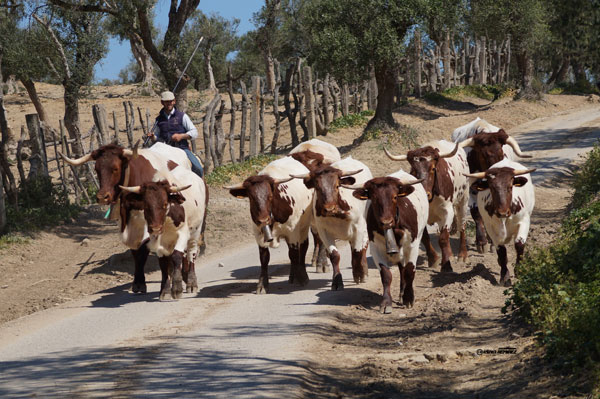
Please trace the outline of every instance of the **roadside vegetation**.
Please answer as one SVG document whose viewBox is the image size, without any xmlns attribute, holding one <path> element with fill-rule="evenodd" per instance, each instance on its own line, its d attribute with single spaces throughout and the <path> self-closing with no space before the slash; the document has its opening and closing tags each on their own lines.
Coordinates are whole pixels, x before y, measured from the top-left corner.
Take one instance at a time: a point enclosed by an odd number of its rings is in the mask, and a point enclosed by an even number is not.
<svg viewBox="0 0 600 399">
<path fill-rule="evenodd" d="M 248 177 L 258 172 L 268 164 L 279 157 L 275 155 L 259 155 L 248 159 L 243 162 L 223 165 L 216 168 L 206 176 L 206 183 L 210 186 L 219 186 L 230 182 L 234 179 L 242 181 Z"/>
<path fill-rule="evenodd" d="M 550 359 L 565 372 L 584 377 L 592 385 L 596 395 L 600 393 L 600 296 L 600 147 L 598 143 L 587 156 L 585 162 L 576 174 L 570 213 L 563 222 L 557 239 L 550 247 L 531 250 L 517 270 L 519 279 L 510 292 L 510 297 L 507 302 L 507 309 L 513 309 L 530 324 Z"/>
</svg>

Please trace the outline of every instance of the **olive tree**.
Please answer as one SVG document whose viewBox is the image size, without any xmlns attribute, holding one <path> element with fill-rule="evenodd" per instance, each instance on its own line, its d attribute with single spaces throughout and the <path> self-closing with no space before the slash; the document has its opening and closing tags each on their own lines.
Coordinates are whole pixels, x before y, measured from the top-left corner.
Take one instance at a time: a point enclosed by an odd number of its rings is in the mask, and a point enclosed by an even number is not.
<svg viewBox="0 0 600 399">
<path fill-rule="evenodd" d="M 304 21 L 310 39 L 309 60 L 319 70 L 328 72 L 340 81 L 350 82 L 367 79 L 370 67 L 374 70 L 378 90 L 377 105 L 374 117 L 368 124 L 367 129 L 380 124 L 390 126 L 396 125 L 392 113 L 396 84 L 398 65 L 405 48 L 405 38 L 408 30 L 416 22 L 423 4 L 422 0 L 315 0 L 306 5 Z"/>
</svg>

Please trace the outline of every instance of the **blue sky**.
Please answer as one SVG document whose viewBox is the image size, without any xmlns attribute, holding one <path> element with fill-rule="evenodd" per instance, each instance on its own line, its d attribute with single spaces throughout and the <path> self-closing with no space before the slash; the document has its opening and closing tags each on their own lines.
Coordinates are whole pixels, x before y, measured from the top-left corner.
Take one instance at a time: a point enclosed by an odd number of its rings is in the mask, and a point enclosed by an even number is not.
<svg viewBox="0 0 600 399">
<path fill-rule="evenodd" d="M 238 34 L 240 35 L 255 28 L 251 21 L 252 15 L 259 10 L 264 4 L 264 0 L 201 0 L 198 8 L 206 14 L 216 13 L 227 19 L 239 18 L 240 22 L 238 29 Z M 95 68 L 95 81 L 100 81 L 104 79 L 117 79 L 119 73 L 132 59 L 129 43 L 125 41 L 121 43 L 115 39 L 110 39 L 109 52 L 106 57 L 97 64 Z M 159 0 L 157 5 L 155 22 L 160 31 L 164 33 L 168 23 L 168 13 L 170 1 L 166 0 Z"/>
</svg>

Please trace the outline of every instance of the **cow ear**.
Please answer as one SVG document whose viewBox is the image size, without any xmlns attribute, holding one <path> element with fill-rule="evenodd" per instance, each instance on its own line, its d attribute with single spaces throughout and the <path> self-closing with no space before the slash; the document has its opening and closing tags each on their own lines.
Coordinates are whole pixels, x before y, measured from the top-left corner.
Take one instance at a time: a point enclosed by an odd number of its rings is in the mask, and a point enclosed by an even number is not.
<svg viewBox="0 0 600 399">
<path fill-rule="evenodd" d="M 231 195 L 237 198 L 241 198 L 240 199 L 244 198 L 248 196 L 247 191 L 245 188 L 238 188 L 236 189 L 231 189 L 229 190 Z"/>
<path fill-rule="evenodd" d="M 397 197 L 404 197 L 409 195 L 414 192 L 415 188 L 411 185 L 403 185 L 398 187 L 400 192 L 397 195 Z"/>
<path fill-rule="evenodd" d="M 362 200 L 366 200 L 369 199 L 368 192 L 368 190 L 363 188 L 362 189 L 358 189 L 353 191 L 353 196 L 358 199 Z"/>
<path fill-rule="evenodd" d="M 340 184 L 347 185 L 353 185 L 356 181 L 356 179 L 355 178 L 351 176 L 347 176 L 340 179 Z"/>
<path fill-rule="evenodd" d="M 475 189 L 477 191 L 483 191 L 489 188 L 488 181 L 483 179 L 481 179 L 474 182 L 471 187 Z"/>
<path fill-rule="evenodd" d="M 313 189 L 314 187 L 314 180 L 309 177 L 307 177 L 303 179 L 303 181 L 304 185 L 309 189 Z"/>
<path fill-rule="evenodd" d="M 528 181 L 527 177 L 519 176 L 513 178 L 513 186 L 515 186 L 520 187 L 525 185 Z"/>
<path fill-rule="evenodd" d="M 178 192 L 176 193 L 170 193 L 168 196 L 168 201 L 172 203 L 181 204 L 185 201 L 185 197 L 180 193 Z"/>
</svg>

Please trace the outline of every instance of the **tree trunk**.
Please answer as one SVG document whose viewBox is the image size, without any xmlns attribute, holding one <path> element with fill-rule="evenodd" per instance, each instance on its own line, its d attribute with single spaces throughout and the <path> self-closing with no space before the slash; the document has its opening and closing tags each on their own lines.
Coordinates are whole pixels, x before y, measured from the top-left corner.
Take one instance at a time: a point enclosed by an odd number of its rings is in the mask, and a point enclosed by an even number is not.
<svg viewBox="0 0 600 399">
<path fill-rule="evenodd" d="M 242 115 L 241 119 L 240 142 L 240 162 L 243 162 L 245 158 L 245 148 L 246 134 L 247 118 L 248 102 L 247 91 L 245 83 L 242 81 L 240 82 L 241 88 L 242 99 L 241 106 L 241 111 Z"/>
<path fill-rule="evenodd" d="M 415 95 L 418 99 L 422 97 L 422 88 L 421 84 L 422 78 L 422 50 L 421 35 L 418 29 L 415 32 L 414 40 L 415 42 L 415 63 L 414 67 L 415 71 Z"/>
<path fill-rule="evenodd" d="M 45 126 L 50 126 L 49 119 L 48 121 L 47 115 L 39 97 L 34 83 L 31 79 L 27 78 L 23 78 L 21 81 L 27 91 L 30 98 L 33 104 L 41 122 L 43 122 Z"/>
<path fill-rule="evenodd" d="M 137 62 L 141 72 L 141 76 L 140 78 L 141 82 L 144 87 L 152 88 L 152 83 L 154 79 L 154 67 L 150 56 L 146 50 L 143 45 L 142 39 L 136 34 L 131 32 L 129 35 L 130 45 L 133 55 Z"/>
<path fill-rule="evenodd" d="M 257 136 L 259 128 L 260 118 L 260 76 L 253 76 L 252 79 L 251 111 L 250 122 L 250 140 L 249 155 L 252 157 L 257 155 Z"/>
<path fill-rule="evenodd" d="M 370 120 L 365 130 L 380 126 L 385 127 L 392 127 L 396 125 L 392 112 L 394 101 L 395 86 L 396 82 L 395 77 L 397 72 L 393 68 L 389 68 L 385 66 L 380 66 L 375 68 L 375 74 L 377 82 L 378 94 L 377 101 L 377 105 L 374 117 Z"/>
<path fill-rule="evenodd" d="M 444 71 L 443 74 L 443 81 L 441 87 L 442 91 L 450 87 L 451 70 L 450 61 L 450 37 L 449 30 L 445 30 L 444 40 L 442 46 L 442 55 Z"/>
<path fill-rule="evenodd" d="M 265 65 L 266 71 L 265 70 L 266 76 L 266 91 L 269 92 L 273 91 L 276 83 L 275 74 L 274 59 L 270 49 L 268 49 L 263 52 L 264 56 Z"/>
<path fill-rule="evenodd" d="M 297 107 L 292 110 L 291 106 L 290 97 L 291 91 L 292 93 L 293 78 L 295 74 L 296 64 L 290 65 L 286 71 L 285 83 L 284 96 L 284 104 L 285 110 L 289 123 L 292 142 L 293 148 L 299 144 L 299 140 L 296 123 L 296 118 L 298 110 Z"/>
<path fill-rule="evenodd" d="M 532 84 L 533 83 L 534 75 L 533 60 L 526 51 L 524 51 L 516 55 L 517 64 L 519 72 L 521 88 L 521 92 L 519 96 L 520 97 L 530 98 L 535 95 Z"/>
<path fill-rule="evenodd" d="M 217 92 L 217 89 L 216 85 L 213 71 L 211 63 L 211 52 L 209 48 L 205 53 L 204 55 L 205 61 L 205 72 L 207 77 L 209 81 L 209 89 L 213 91 Z"/>
<path fill-rule="evenodd" d="M 14 176 L 11 171 L 7 156 L 8 131 L 8 127 L 3 104 L 3 94 L 0 90 L 0 131 L 1 135 L 0 158 L 1 175 L 7 179 L 8 187 L 4 187 L 10 204 L 17 205 L 17 188 Z M 1 51 L 0 53 L 0 59 L 1 57 Z M 1 79 L 1 72 L 0 77 Z"/>
<path fill-rule="evenodd" d="M 304 88 L 305 100 L 306 120 L 308 131 L 308 138 L 311 139 L 316 137 L 316 133 L 315 108 L 313 92 L 312 85 L 312 71 L 310 66 L 304 66 L 303 74 L 304 80 L 303 84 Z"/>
<path fill-rule="evenodd" d="M 236 116 L 236 103 L 234 98 L 233 89 L 233 78 L 232 74 L 231 63 L 229 63 L 227 76 L 228 82 L 228 92 L 230 100 L 231 106 L 231 114 L 229 136 L 229 146 L 231 162 L 236 164 L 236 159 L 234 145 L 235 126 Z"/>
</svg>

